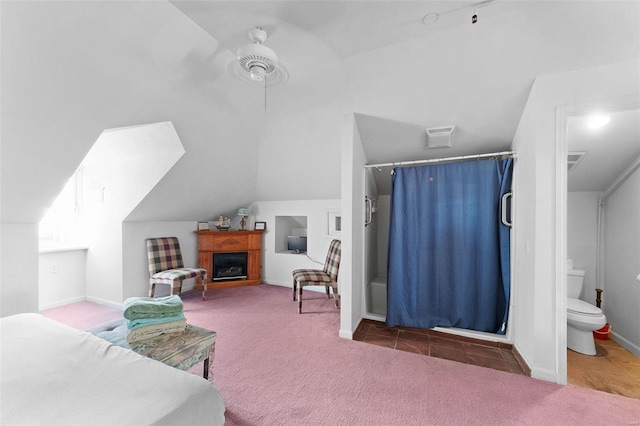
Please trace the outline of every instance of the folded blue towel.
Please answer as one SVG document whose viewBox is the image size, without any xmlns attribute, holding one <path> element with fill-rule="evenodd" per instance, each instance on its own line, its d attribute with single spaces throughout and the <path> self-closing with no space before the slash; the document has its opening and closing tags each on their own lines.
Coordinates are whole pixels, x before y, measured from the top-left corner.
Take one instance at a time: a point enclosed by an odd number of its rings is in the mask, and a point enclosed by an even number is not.
<svg viewBox="0 0 640 426">
<path fill-rule="evenodd" d="M 133 297 L 126 299 L 123 303 L 123 314 L 126 319 L 131 320 L 142 318 L 156 318 L 173 317 L 183 312 L 183 305 L 182 301 L 178 295 L 167 296 L 155 298 L 145 297 Z"/>
<path fill-rule="evenodd" d="M 133 330 L 140 327 L 152 325 L 157 324 L 161 324 L 169 322 L 174 321 L 185 319 L 184 314 L 180 314 L 175 316 L 170 317 L 158 318 L 140 318 L 132 320 L 127 320 L 127 326 L 128 330 Z"/>
</svg>

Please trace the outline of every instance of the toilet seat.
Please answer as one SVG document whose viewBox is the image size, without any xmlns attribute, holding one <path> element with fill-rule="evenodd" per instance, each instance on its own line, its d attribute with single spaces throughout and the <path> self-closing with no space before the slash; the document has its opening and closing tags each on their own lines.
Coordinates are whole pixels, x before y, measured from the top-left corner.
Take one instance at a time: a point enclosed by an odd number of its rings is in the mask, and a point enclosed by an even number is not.
<svg viewBox="0 0 640 426">
<path fill-rule="evenodd" d="M 567 298 L 567 312 L 572 313 L 577 315 L 588 316 L 599 316 L 603 315 L 602 310 L 599 308 L 591 304 L 575 298 Z"/>
</svg>

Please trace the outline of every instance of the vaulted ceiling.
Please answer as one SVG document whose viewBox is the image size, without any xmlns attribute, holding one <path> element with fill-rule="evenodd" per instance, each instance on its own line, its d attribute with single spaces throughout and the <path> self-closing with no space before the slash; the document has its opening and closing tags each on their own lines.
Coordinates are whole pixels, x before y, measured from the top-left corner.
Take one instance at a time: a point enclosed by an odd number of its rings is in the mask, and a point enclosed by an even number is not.
<svg viewBox="0 0 640 426">
<path fill-rule="evenodd" d="M 256 200 L 340 198 L 340 157 L 343 114 L 353 112 L 369 163 L 396 161 L 495 151 L 509 148 L 532 84 L 537 76 L 617 62 L 636 60 L 640 57 L 640 1 L 502 1 L 480 3 L 440 1 L 302 1 L 2 2 L 2 221 L 37 221 L 103 129 L 160 121 L 172 121 L 187 153 L 129 216 L 129 220 L 200 220 L 227 213 Z M 256 25 L 268 31 L 267 45 L 276 51 L 290 78 L 285 84 L 266 88 L 266 114 L 264 87 L 235 80 L 226 69 L 238 46 L 248 42 L 247 31 Z M 426 150 L 424 128 L 455 124 L 454 147 Z M 435 12 L 437 21 L 426 25 L 422 19 Z M 476 25 L 470 22 L 474 12 L 479 17 Z"/>
</svg>

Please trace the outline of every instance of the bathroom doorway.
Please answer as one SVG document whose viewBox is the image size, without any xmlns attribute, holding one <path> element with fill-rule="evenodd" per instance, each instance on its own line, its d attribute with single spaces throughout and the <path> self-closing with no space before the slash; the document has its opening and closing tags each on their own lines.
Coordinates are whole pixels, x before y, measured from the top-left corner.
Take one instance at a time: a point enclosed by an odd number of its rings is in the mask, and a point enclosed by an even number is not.
<svg viewBox="0 0 640 426">
<path fill-rule="evenodd" d="M 559 118 L 565 120 L 566 125 L 560 127 L 559 141 L 566 141 L 566 161 L 558 166 L 566 170 L 566 234 L 565 238 L 566 258 L 572 259 L 576 269 L 585 270 L 585 282 L 580 299 L 596 306 L 596 288 L 603 290 L 601 307 L 612 330 L 609 341 L 596 341 L 597 359 L 581 359 L 590 356 L 567 352 L 566 376 L 568 383 L 624 394 L 623 389 L 631 389 L 630 397 L 638 397 L 632 392 L 640 393 L 631 383 L 640 383 L 640 314 L 637 309 L 637 302 L 640 298 L 640 287 L 635 279 L 640 270 L 640 247 L 636 244 L 640 237 L 640 163 L 640 99 L 636 96 L 612 101 L 571 106 L 559 110 Z M 604 376 L 597 366 L 599 360 L 613 365 L 626 362 L 629 368 L 624 375 L 608 374 Z M 606 360 L 610 355 L 618 361 Z M 632 382 L 626 383 L 624 378 L 631 378 Z"/>
</svg>

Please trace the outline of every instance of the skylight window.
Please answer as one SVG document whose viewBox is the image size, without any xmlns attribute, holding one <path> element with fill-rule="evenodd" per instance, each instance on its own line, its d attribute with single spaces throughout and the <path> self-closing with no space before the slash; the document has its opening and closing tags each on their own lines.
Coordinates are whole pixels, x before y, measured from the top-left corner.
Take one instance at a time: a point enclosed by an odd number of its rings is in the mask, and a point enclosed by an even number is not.
<svg viewBox="0 0 640 426">
<path fill-rule="evenodd" d="M 104 130 L 87 154 L 41 222 L 40 227 L 40 250 L 62 250 L 83 247 L 92 247 L 111 238 L 112 232 L 136 207 L 140 202 L 186 152 L 171 122 L 161 122 Z"/>
<path fill-rule="evenodd" d="M 83 179 L 82 166 L 73 174 L 39 225 L 39 240 L 40 249 L 48 249 L 66 247 L 71 247 L 84 245 L 82 239 L 81 220 L 82 204 L 82 183 Z"/>
</svg>

